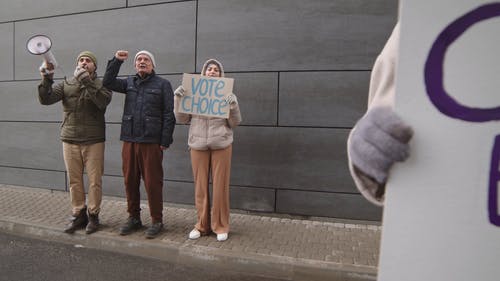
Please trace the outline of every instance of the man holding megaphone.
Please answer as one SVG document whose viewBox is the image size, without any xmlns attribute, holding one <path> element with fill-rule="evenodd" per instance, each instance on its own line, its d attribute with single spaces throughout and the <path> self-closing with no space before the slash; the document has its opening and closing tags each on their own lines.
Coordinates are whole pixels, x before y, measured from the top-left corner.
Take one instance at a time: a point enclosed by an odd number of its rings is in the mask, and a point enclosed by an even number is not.
<svg viewBox="0 0 500 281">
<path fill-rule="evenodd" d="M 105 114 L 106 108 L 111 100 L 111 91 L 103 87 L 102 82 L 96 75 L 97 61 L 96 57 L 92 52 L 84 51 L 79 54 L 76 60 L 77 65 L 73 76 L 53 86 L 54 66 L 49 62 L 44 62 L 40 68 L 42 80 L 38 88 L 40 104 L 49 105 L 62 101 L 64 113 L 60 137 L 63 143 L 63 154 L 69 182 L 72 208 L 72 215 L 71 222 L 64 231 L 70 234 L 81 228 L 86 228 L 87 235 L 98 230 L 99 223 L 98 216 L 102 199 L 102 177 L 104 170 Z M 86 202 L 83 175 L 85 169 L 88 177 L 88 206 Z"/>
</svg>

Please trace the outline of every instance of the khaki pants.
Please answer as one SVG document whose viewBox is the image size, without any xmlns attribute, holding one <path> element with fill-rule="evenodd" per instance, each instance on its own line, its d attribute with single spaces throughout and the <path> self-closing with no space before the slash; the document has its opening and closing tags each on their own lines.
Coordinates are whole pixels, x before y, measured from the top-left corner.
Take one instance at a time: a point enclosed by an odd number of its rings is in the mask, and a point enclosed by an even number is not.
<svg viewBox="0 0 500 281">
<path fill-rule="evenodd" d="M 218 234 L 229 232 L 229 213 L 230 209 L 229 200 L 229 194 L 230 174 L 232 150 L 232 145 L 224 149 L 218 150 L 208 150 L 204 151 L 191 149 L 191 159 L 195 188 L 195 203 L 198 219 L 195 228 L 204 234 L 210 233 L 210 230 Z M 209 195 L 209 181 L 210 171 L 212 176 L 212 184 L 213 188 L 212 201 L 212 207 L 210 206 Z"/>
<path fill-rule="evenodd" d="M 88 212 L 92 214 L 99 214 L 102 197 L 102 177 L 104 170 L 104 150 L 105 146 L 104 142 L 87 145 L 72 144 L 63 142 L 63 154 L 68 176 L 72 208 L 73 215 L 78 214 L 85 206 L 85 193 L 83 176 L 84 170 L 87 172 L 88 182 Z"/>
</svg>

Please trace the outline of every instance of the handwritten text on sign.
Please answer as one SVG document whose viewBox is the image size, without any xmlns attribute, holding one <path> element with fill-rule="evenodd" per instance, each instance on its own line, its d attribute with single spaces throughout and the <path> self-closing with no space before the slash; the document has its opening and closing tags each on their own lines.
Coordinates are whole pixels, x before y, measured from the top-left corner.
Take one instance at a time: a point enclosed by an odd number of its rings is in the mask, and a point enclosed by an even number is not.
<svg viewBox="0 0 500 281">
<path fill-rule="evenodd" d="M 452 118 L 459 119 L 470 122 L 484 122 L 500 120 L 500 106 L 496 106 L 491 108 L 476 108 L 460 104 L 447 93 L 444 87 L 444 59 L 447 51 L 451 44 L 473 25 L 485 20 L 500 16 L 500 3 L 491 3 L 479 7 L 467 13 L 451 23 L 440 33 L 433 45 L 426 62 L 425 69 L 425 81 L 428 95 L 434 105 L 444 114 Z M 500 180 L 499 164 L 500 142 L 500 135 L 496 135 L 494 143 L 490 171 L 488 206 L 489 216 L 490 223 L 500 228 L 500 216 L 498 213 L 498 187 L 497 185 Z"/>
<path fill-rule="evenodd" d="M 182 84 L 187 93 L 182 98 L 180 104 L 179 111 L 183 113 L 208 116 L 213 117 L 228 118 L 229 114 L 229 105 L 226 101 L 226 97 L 232 92 L 233 88 L 234 79 L 230 78 L 218 78 L 184 73 L 183 75 Z"/>
</svg>

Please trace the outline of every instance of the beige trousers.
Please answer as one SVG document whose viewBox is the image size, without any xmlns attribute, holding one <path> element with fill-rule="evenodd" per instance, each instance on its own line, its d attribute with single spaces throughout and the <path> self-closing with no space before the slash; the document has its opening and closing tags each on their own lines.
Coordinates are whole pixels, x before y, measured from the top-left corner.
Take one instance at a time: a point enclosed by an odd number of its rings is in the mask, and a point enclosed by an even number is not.
<svg viewBox="0 0 500 281">
<path fill-rule="evenodd" d="M 65 164 L 68 174 L 71 202 L 73 215 L 78 214 L 85 206 L 86 201 L 83 175 L 85 169 L 88 179 L 88 212 L 91 214 L 99 214 L 102 197 L 102 177 L 104 170 L 104 150 L 105 146 L 104 142 L 87 145 L 72 144 L 63 142 L 63 153 Z"/>
<path fill-rule="evenodd" d="M 191 149 L 191 160 L 194 178 L 195 190 L 195 203 L 198 219 L 195 228 L 199 230 L 202 234 L 208 234 L 211 230 L 217 234 L 229 233 L 229 213 L 230 209 L 229 200 L 229 194 L 230 174 L 232 150 L 232 145 L 224 149 L 218 150 L 197 150 Z M 212 177 L 212 206 L 210 206 L 209 193 L 209 188 L 210 172 Z"/>
</svg>

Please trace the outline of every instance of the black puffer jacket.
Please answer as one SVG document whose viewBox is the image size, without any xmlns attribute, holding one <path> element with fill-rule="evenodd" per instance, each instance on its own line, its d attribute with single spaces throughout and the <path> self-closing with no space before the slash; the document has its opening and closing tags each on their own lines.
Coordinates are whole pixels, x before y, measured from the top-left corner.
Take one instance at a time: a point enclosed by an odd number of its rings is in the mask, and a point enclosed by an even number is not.
<svg viewBox="0 0 500 281">
<path fill-rule="evenodd" d="M 173 93 L 171 85 L 169 81 L 158 76 L 154 72 L 142 79 L 137 75 L 129 77 L 125 79 L 118 79 L 117 77 L 122 61 L 113 58 L 108 63 L 103 80 L 103 85 L 110 90 L 126 94 L 124 109 L 123 114 L 120 139 L 123 141 L 141 143 L 157 143 L 163 146 L 168 147 L 173 141 L 172 137 L 176 121 L 173 111 Z"/>
</svg>

